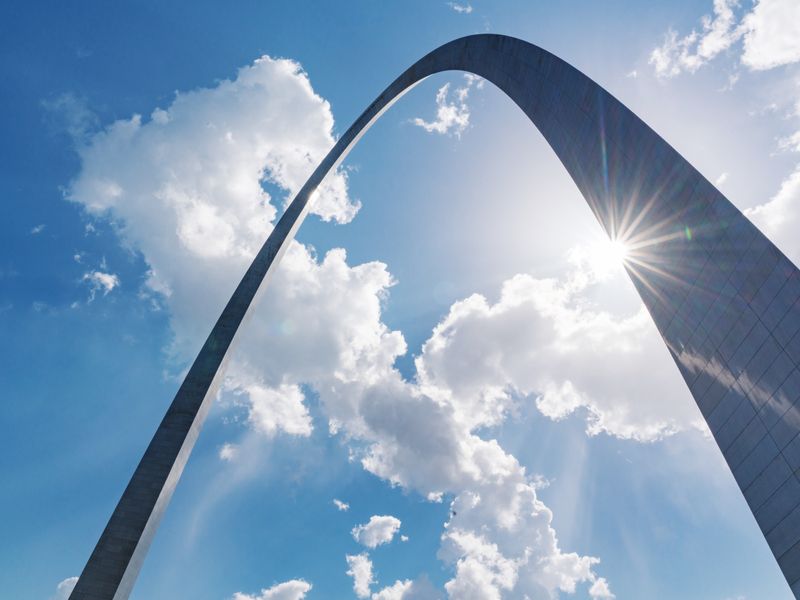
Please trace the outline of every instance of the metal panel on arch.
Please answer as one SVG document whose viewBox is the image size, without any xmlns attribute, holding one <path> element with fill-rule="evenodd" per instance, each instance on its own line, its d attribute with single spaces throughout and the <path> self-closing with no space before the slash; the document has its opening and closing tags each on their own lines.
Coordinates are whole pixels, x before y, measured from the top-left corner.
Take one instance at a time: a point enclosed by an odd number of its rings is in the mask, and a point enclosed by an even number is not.
<svg viewBox="0 0 800 600">
<path fill-rule="evenodd" d="M 430 74 L 448 70 L 471 71 L 498 86 L 528 115 L 561 160 L 606 232 L 630 247 L 626 267 L 717 442 L 795 596 L 800 598 L 800 478 L 800 272 L 748 219 L 655 132 L 605 90 L 559 58 L 531 44 L 510 37 L 484 34 L 458 39 L 431 52 L 403 73 L 376 99 L 339 140 L 286 210 L 243 278 L 206 341 L 135 472 L 72 593 L 71 600 L 127 599 L 158 523 L 187 460 L 213 396 L 215 382 L 240 325 L 271 266 L 277 262 L 305 216 L 311 194 L 369 126 L 403 92 Z"/>
</svg>

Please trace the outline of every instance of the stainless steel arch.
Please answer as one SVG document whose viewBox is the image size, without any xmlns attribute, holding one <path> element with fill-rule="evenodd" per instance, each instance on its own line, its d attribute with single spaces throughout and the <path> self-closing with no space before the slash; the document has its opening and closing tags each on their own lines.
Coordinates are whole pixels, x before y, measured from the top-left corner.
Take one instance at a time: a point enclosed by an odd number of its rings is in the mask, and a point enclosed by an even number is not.
<svg viewBox="0 0 800 600">
<path fill-rule="evenodd" d="M 463 69 L 485 78 L 505 92 L 531 119 L 561 160 L 610 237 L 623 240 L 630 248 L 626 267 L 718 443 L 793 592 L 800 598 L 800 369 L 800 271 L 691 165 L 618 100 L 566 62 L 531 44 L 511 37 L 483 34 L 454 40 L 427 54 L 392 82 L 349 128 L 300 190 L 251 264 L 211 332 L 157 430 L 70 596 L 71 600 L 127 599 L 150 543 L 198 435 L 234 338 L 269 270 L 278 261 L 305 216 L 312 193 L 376 119 L 408 89 L 432 73 Z"/>
</svg>

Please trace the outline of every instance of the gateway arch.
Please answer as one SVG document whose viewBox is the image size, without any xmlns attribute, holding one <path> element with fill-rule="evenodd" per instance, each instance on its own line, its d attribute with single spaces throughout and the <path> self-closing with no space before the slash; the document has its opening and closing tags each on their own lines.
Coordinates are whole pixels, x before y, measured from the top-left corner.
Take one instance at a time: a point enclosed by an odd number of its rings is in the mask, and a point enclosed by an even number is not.
<svg viewBox="0 0 800 600">
<path fill-rule="evenodd" d="M 226 357 L 256 294 L 304 219 L 312 194 L 328 172 L 335 168 L 370 125 L 401 95 L 427 76 L 449 70 L 469 71 L 493 83 L 521 108 L 552 147 L 608 235 L 630 248 L 624 265 L 716 440 L 793 593 L 800 599 L 800 332 L 800 272 L 737 208 L 644 122 L 600 86 L 558 57 L 525 41 L 501 35 L 479 34 L 454 40 L 425 55 L 389 85 L 342 136 L 290 204 L 243 277 L 212 330 L 155 433 L 87 563 L 70 598 L 74 600 L 119 600 L 128 598 L 148 548 L 185 465 L 217 389 Z"/>
</svg>

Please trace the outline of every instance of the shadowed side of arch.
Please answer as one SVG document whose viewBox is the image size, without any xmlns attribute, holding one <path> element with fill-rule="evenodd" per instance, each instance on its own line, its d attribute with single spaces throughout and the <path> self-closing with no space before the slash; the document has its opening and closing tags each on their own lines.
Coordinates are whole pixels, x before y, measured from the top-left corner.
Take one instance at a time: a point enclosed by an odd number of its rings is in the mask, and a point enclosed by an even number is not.
<svg viewBox="0 0 800 600">
<path fill-rule="evenodd" d="M 199 353 L 156 432 L 94 550 L 70 598 L 74 600 L 127 599 L 158 524 L 176 486 L 214 396 L 235 336 L 262 284 L 287 247 L 306 214 L 312 194 L 330 170 L 334 169 L 369 126 L 402 94 L 429 75 L 446 70 L 466 70 L 493 82 L 525 112 L 557 154 L 608 235 L 629 247 L 626 268 L 710 428 L 795 596 L 800 597 L 800 364 L 800 272 L 751 222 L 668 144 L 613 96 L 569 64 L 532 44 L 506 36 L 483 34 L 454 40 L 429 53 L 393 81 L 342 136 L 290 204 L 240 282 Z"/>
</svg>

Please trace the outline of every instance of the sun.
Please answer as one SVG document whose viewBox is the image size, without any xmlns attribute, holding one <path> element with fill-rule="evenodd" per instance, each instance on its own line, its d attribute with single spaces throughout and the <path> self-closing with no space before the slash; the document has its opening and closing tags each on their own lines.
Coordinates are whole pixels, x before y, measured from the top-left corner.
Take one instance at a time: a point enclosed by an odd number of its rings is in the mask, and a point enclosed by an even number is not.
<svg viewBox="0 0 800 600">
<path fill-rule="evenodd" d="M 620 240 L 609 240 L 606 246 L 605 252 L 607 255 L 606 259 L 615 265 L 619 265 L 624 264 L 628 256 L 629 248 L 625 243 Z"/>
<path fill-rule="evenodd" d="M 603 279 L 613 274 L 621 272 L 629 256 L 630 250 L 629 246 L 622 241 L 618 239 L 611 240 L 606 238 L 601 242 L 594 244 L 591 250 L 590 263 L 592 269 L 596 275 Z"/>
</svg>

